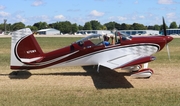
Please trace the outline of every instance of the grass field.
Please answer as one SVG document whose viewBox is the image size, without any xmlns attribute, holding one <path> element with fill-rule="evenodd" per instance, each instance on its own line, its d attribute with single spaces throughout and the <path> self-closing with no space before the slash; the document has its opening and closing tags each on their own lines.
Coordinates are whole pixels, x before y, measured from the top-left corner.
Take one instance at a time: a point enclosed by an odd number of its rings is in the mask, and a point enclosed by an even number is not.
<svg viewBox="0 0 180 106">
<path fill-rule="evenodd" d="M 17 75 L 20 77 L 14 77 L 10 76 L 13 71 L 9 69 L 10 57 L 10 38 L 0 38 L 0 106 L 35 106 L 33 105 L 42 106 L 81 106 L 125 106 L 123 105 L 130 106 L 180 106 L 180 43 L 180 39 L 177 38 L 172 41 L 169 45 L 171 55 L 171 59 L 169 62 L 167 53 L 165 47 L 162 51 L 155 54 L 156 60 L 150 63 L 149 62 L 149 67 L 153 69 L 155 73 L 154 73 L 150 79 L 135 79 L 131 77 L 128 73 L 123 70 L 110 70 L 104 67 L 100 67 L 100 73 L 97 73 L 95 69 L 90 66 L 84 67 L 68 67 L 32 70 L 29 72 L 22 72 Z M 46 38 L 37 38 L 38 41 L 43 49 L 44 53 L 70 44 L 80 38 Z"/>
</svg>

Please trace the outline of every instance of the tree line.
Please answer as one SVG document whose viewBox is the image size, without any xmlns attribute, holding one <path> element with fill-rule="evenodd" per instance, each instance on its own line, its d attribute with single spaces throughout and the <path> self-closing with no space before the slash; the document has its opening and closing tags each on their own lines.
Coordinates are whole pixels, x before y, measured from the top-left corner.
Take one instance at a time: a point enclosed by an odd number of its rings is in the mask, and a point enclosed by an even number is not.
<svg viewBox="0 0 180 106">
<path fill-rule="evenodd" d="M 72 23 L 69 21 L 64 21 L 48 24 L 45 22 L 39 22 L 35 23 L 31 26 L 32 25 L 27 25 L 27 26 L 23 23 L 22 22 L 18 22 L 13 24 L 3 24 L 5 23 L 0 24 L 0 29 L 1 31 L 5 31 L 5 29 L 10 32 L 13 31 L 24 28 L 29 28 L 34 32 L 41 29 L 52 28 L 56 29 L 61 31 L 61 33 L 66 34 L 66 33 L 73 34 L 79 30 L 111 30 L 115 29 L 120 30 L 158 30 L 158 31 L 162 30 L 162 25 L 156 25 L 158 24 L 151 26 L 146 26 L 142 24 L 136 23 L 130 24 L 122 23 L 122 24 L 112 21 L 114 22 L 109 22 L 102 25 L 99 21 L 93 20 L 90 21 L 85 23 L 84 26 L 80 25 L 75 24 L 77 23 Z M 165 27 L 170 29 L 173 28 L 180 28 L 180 24 L 178 27 L 176 23 L 177 22 L 173 22 L 169 24 L 171 25 Z"/>
</svg>

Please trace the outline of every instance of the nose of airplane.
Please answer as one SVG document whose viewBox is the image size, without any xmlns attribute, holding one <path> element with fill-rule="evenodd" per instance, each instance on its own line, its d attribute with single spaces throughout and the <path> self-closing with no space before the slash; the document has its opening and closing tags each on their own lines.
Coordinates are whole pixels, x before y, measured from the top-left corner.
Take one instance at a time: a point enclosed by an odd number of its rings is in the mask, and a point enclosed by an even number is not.
<svg viewBox="0 0 180 106">
<path fill-rule="evenodd" d="M 168 43 L 173 40 L 173 37 L 169 36 L 167 36 L 166 39 L 167 43 Z"/>
</svg>

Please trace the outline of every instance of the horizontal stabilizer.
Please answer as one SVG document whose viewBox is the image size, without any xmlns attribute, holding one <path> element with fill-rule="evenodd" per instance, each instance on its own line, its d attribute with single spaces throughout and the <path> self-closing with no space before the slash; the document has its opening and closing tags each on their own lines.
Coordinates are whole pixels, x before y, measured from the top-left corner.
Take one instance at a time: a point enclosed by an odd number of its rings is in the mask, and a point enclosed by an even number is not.
<svg viewBox="0 0 180 106">
<path fill-rule="evenodd" d="M 30 59 L 26 58 L 21 58 L 20 60 L 24 63 L 29 64 L 36 63 L 40 62 L 43 58 L 44 57 L 37 57 L 33 58 L 28 58 Z"/>
</svg>

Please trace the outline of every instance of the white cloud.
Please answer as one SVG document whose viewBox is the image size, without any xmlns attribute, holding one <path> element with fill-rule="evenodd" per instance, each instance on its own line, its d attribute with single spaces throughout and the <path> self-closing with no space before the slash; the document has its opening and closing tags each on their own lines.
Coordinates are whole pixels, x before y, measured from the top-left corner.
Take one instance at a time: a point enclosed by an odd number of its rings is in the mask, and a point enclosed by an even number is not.
<svg viewBox="0 0 180 106">
<path fill-rule="evenodd" d="M 120 21 L 124 21 L 128 19 L 125 17 L 119 16 L 118 19 Z"/>
<path fill-rule="evenodd" d="M 45 3 L 41 0 L 36 0 L 31 4 L 34 6 L 39 6 Z"/>
<path fill-rule="evenodd" d="M 138 17 L 141 19 L 144 19 L 146 17 L 142 15 Z"/>
<path fill-rule="evenodd" d="M 25 24 L 28 25 L 33 25 L 33 24 L 41 21 L 42 22 L 50 23 L 48 22 L 50 22 L 52 18 L 48 17 L 50 16 L 44 15 L 40 15 L 38 16 L 26 17 L 25 20 Z"/>
<path fill-rule="evenodd" d="M 6 9 L 5 8 L 5 6 L 1 5 L 0 6 L 0 10 Z"/>
<path fill-rule="evenodd" d="M 138 4 L 140 2 L 137 0 L 134 2 L 134 4 Z"/>
<path fill-rule="evenodd" d="M 40 21 L 47 22 L 47 24 L 50 20 L 50 18 L 46 15 L 40 15 L 42 16 L 38 16 L 38 18 Z"/>
<path fill-rule="evenodd" d="M 58 15 L 53 17 L 55 18 L 53 19 L 61 20 L 65 20 L 66 17 L 62 15 Z"/>
<path fill-rule="evenodd" d="M 167 13 L 166 16 L 167 21 L 169 24 L 174 21 L 178 22 L 179 23 L 178 19 L 179 21 L 179 19 L 177 15 L 175 14 L 177 13 L 172 12 L 171 13 Z"/>
<path fill-rule="evenodd" d="M 26 21 L 27 20 L 20 15 L 16 15 L 16 21 L 19 21 L 25 23 Z"/>
<path fill-rule="evenodd" d="M 176 17 L 176 15 L 173 11 L 172 13 L 167 13 L 166 15 L 168 19 L 171 19 Z"/>
<path fill-rule="evenodd" d="M 104 15 L 104 13 L 103 12 L 99 12 L 96 10 L 94 10 L 90 12 L 91 17 L 92 16 L 99 17 Z"/>
<path fill-rule="evenodd" d="M 145 17 L 144 15 L 134 15 L 130 14 L 132 15 L 121 16 L 113 17 L 113 16 L 108 18 L 110 19 L 108 20 L 112 21 L 119 20 L 117 21 L 124 22 L 128 22 L 126 21 L 133 22 L 139 21 L 146 18 Z"/>
<path fill-rule="evenodd" d="M 77 12 L 81 10 L 79 9 L 70 9 L 66 11 L 73 12 Z"/>
<path fill-rule="evenodd" d="M 173 4 L 175 2 L 172 0 L 158 0 L 158 3 L 161 4 Z"/>
<path fill-rule="evenodd" d="M 136 15 L 132 15 L 131 18 L 133 20 L 137 20 L 137 16 Z"/>
<path fill-rule="evenodd" d="M 10 15 L 10 13 L 2 11 L 0 11 L 0 16 L 5 17 Z"/>
</svg>

